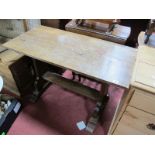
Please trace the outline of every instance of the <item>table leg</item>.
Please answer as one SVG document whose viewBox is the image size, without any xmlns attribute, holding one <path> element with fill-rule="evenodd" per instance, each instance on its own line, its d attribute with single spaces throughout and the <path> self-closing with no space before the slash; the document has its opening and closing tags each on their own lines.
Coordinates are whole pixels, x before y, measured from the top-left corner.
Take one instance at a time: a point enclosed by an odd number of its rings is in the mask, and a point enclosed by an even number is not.
<svg viewBox="0 0 155 155">
<path fill-rule="evenodd" d="M 73 77 L 72 80 L 75 80 L 76 76 L 78 77 L 78 81 L 81 82 L 82 80 L 82 76 L 79 74 L 75 74 L 77 73 L 72 72 Z"/>
<path fill-rule="evenodd" d="M 32 59 L 33 66 L 34 70 L 35 78 L 34 85 L 34 89 L 33 94 L 37 96 L 39 93 L 38 85 L 40 78 L 37 66 L 36 61 L 35 59 Z"/>
<path fill-rule="evenodd" d="M 37 100 L 43 92 L 49 85 L 51 83 L 47 82 L 43 84 L 42 85 L 41 87 L 41 79 L 42 81 L 41 76 L 39 73 L 36 60 L 32 58 L 32 65 L 35 77 L 34 86 L 33 84 L 34 88 L 34 91 L 33 89 L 32 96 L 31 94 L 29 99 L 33 102 L 36 102 Z"/>
<path fill-rule="evenodd" d="M 102 84 L 101 89 L 101 91 L 100 92 L 103 97 L 100 101 L 98 101 L 92 115 L 88 121 L 86 128 L 86 132 L 87 131 L 91 133 L 93 133 L 100 118 L 102 114 L 103 110 L 107 103 L 109 99 L 108 90 L 108 86 L 109 88 L 108 84 Z"/>
</svg>

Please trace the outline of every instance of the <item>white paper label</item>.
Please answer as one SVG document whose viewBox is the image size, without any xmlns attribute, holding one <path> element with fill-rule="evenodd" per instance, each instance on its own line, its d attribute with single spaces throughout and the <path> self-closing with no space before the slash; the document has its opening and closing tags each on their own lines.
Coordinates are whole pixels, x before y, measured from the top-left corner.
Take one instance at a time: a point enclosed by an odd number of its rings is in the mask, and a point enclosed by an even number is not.
<svg viewBox="0 0 155 155">
<path fill-rule="evenodd" d="M 82 121 L 81 121 L 76 124 L 79 130 L 82 130 L 86 128 L 86 126 L 84 122 Z"/>
<path fill-rule="evenodd" d="M 18 102 L 15 107 L 14 110 L 15 113 L 17 114 L 21 106 L 22 105 Z"/>
</svg>

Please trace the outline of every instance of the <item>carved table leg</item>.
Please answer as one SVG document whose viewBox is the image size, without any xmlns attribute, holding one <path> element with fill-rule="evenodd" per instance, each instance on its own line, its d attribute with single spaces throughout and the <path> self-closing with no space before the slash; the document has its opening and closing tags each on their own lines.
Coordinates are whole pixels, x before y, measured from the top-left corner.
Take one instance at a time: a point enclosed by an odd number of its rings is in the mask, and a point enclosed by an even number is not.
<svg viewBox="0 0 155 155">
<path fill-rule="evenodd" d="M 34 60 L 32 57 L 32 65 L 35 78 L 34 85 L 33 83 L 34 89 L 32 93 L 29 97 L 29 100 L 32 102 L 36 102 L 41 95 L 44 91 L 50 84 L 49 82 L 44 83 L 42 87 L 40 86 L 39 85 L 41 78 L 42 78 L 40 74 L 37 66 L 37 62 L 35 58 Z"/>
<path fill-rule="evenodd" d="M 100 118 L 103 110 L 109 99 L 108 92 L 108 84 L 103 84 L 101 88 L 100 94 L 101 93 L 103 97 L 100 101 L 97 102 L 96 106 L 92 115 L 88 121 L 86 128 L 86 132 L 87 131 L 91 133 L 93 133 Z"/>
</svg>

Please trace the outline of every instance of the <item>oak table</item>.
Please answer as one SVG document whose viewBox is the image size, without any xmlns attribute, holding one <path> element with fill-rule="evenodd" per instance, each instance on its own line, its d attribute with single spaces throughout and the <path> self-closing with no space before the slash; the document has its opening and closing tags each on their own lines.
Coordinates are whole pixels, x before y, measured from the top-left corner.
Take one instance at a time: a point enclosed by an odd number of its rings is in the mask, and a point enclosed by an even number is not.
<svg viewBox="0 0 155 155">
<path fill-rule="evenodd" d="M 44 74 L 43 78 L 49 81 L 57 84 L 70 90 L 98 101 L 97 104 L 97 113 L 103 108 L 107 100 L 104 100 L 107 94 L 109 85 L 113 84 L 123 88 L 128 89 L 130 85 L 130 82 L 135 61 L 136 57 L 136 49 L 122 45 L 90 37 L 61 30 L 47 27 L 43 26 L 39 26 L 9 41 L 2 46 L 8 48 L 32 58 L 34 62 L 34 67 L 37 72 L 38 67 L 35 64 L 35 59 L 45 62 L 49 64 L 57 66 L 61 68 L 68 69 L 87 78 L 94 80 L 102 84 L 102 88 L 100 92 L 97 91 L 91 88 L 89 88 L 75 81 L 66 79 L 56 73 L 48 72 Z M 93 132 L 96 123 L 98 119 L 97 117 L 95 121 L 90 119 L 87 126 L 88 131 Z M 38 80 L 39 76 L 38 74 L 36 80 Z"/>
</svg>

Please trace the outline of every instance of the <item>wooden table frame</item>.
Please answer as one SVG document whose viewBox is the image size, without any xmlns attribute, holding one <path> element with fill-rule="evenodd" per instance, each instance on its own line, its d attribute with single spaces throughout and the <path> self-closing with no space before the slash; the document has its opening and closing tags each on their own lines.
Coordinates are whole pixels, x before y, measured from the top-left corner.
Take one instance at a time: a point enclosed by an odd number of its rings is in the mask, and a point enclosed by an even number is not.
<svg viewBox="0 0 155 155">
<path fill-rule="evenodd" d="M 86 130 L 92 133 L 94 130 L 99 117 L 100 112 L 103 110 L 108 100 L 108 85 L 113 84 L 123 88 L 128 89 L 130 84 L 130 80 L 136 56 L 135 49 L 114 43 L 109 42 L 102 40 L 68 32 L 43 26 L 39 26 L 2 45 L 8 48 L 32 58 L 33 60 L 34 69 L 37 71 L 35 64 L 35 59 L 64 69 L 68 69 L 75 73 L 83 76 L 94 81 L 101 83 L 102 87 L 100 92 L 94 89 L 85 86 L 77 82 L 65 78 L 60 75 L 54 73 L 48 72 L 43 75 L 43 78 L 50 82 L 55 83 L 67 89 L 85 96 L 97 101 L 96 107 L 92 117 L 89 119 L 88 124 Z"/>
<path fill-rule="evenodd" d="M 101 89 L 102 90 L 98 91 L 87 86 L 85 86 L 78 82 L 67 79 L 63 77 L 62 76 L 55 73 L 50 72 L 46 72 L 43 76 L 44 79 L 52 83 L 54 83 L 68 90 L 79 94 L 90 98 L 97 101 L 97 103 L 93 113 L 92 112 L 92 116 L 89 118 L 86 129 L 88 132 L 93 133 L 98 122 L 98 120 L 99 120 L 103 110 L 107 103 L 109 98 L 108 93 L 108 89 L 109 85 L 105 83 L 102 83 L 101 85 Z M 96 79 L 95 81 L 97 82 Z M 85 78 L 87 78 L 86 76 Z"/>
</svg>

